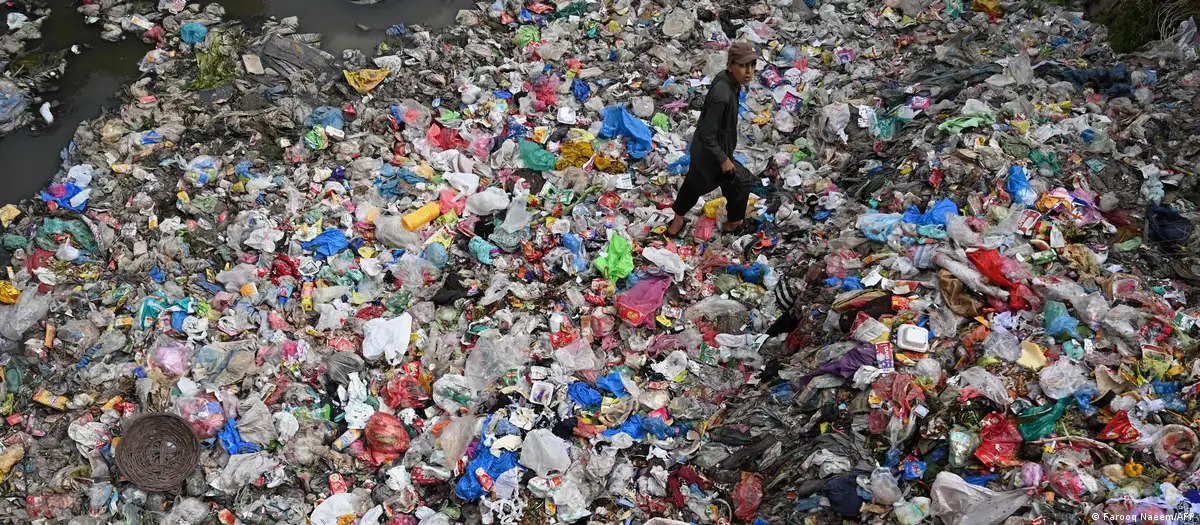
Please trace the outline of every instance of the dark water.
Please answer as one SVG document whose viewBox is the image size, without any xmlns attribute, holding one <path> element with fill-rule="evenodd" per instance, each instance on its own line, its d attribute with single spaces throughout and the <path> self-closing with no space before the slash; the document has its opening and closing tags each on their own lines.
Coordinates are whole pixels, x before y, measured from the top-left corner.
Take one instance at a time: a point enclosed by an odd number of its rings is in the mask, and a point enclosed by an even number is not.
<svg viewBox="0 0 1200 525">
<path fill-rule="evenodd" d="M 43 27 L 43 40 L 29 43 L 29 47 L 40 45 L 43 51 L 61 50 L 75 44 L 92 45 L 81 55 L 69 55 L 66 73 L 57 84 L 59 91 L 44 95 L 45 99 L 56 102 L 55 124 L 48 129 L 36 132 L 21 130 L 0 138 L 0 206 L 34 196 L 61 167 L 60 153 L 69 143 L 79 122 L 98 116 L 103 108 L 116 106 L 113 97 L 121 88 L 139 77 L 137 63 L 151 47 L 130 35 L 124 41 L 113 43 L 100 40 L 100 25 L 86 25 L 75 9 L 73 0 L 51 0 L 52 14 Z M 474 5 L 468 0 L 386 0 L 374 5 L 358 5 L 345 0 L 218 0 L 226 9 L 228 19 L 252 20 L 260 16 L 299 16 L 302 31 L 325 33 L 323 48 L 337 54 L 348 48 L 360 48 L 368 53 L 384 36 L 383 31 L 392 24 L 439 26 L 452 24 L 457 11 Z M 0 6 L 0 27 L 8 10 Z M 356 23 L 370 26 L 369 32 L 356 27 Z"/>
</svg>

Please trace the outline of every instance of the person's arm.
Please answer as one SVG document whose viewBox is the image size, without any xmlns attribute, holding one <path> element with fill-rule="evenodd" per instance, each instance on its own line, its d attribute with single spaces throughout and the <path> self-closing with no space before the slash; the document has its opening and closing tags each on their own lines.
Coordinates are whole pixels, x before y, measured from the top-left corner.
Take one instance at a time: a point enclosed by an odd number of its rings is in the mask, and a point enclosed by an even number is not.
<svg viewBox="0 0 1200 525">
<path fill-rule="evenodd" d="M 718 164 L 723 165 L 730 159 L 720 147 L 718 140 L 720 128 L 723 123 L 724 115 L 728 102 L 728 97 L 724 90 L 719 93 L 714 93 L 710 104 L 705 106 L 704 114 L 697 126 L 695 134 L 701 147 L 705 149 L 718 160 Z"/>
</svg>

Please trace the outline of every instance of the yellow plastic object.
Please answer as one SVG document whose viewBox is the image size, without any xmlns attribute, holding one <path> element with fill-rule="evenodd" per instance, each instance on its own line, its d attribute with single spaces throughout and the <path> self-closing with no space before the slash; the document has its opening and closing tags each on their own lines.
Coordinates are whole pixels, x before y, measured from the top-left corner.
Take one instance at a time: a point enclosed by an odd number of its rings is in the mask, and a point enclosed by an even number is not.
<svg viewBox="0 0 1200 525">
<path fill-rule="evenodd" d="M 708 218 L 715 220 L 720 209 L 724 207 L 727 201 L 726 197 L 721 197 L 710 201 L 706 202 L 703 208 L 704 215 Z"/>
<path fill-rule="evenodd" d="M 402 219 L 402 224 L 408 231 L 414 231 L 430 223 L 440 215 L 440 208 L 439 204 L 435 202 L 431 202 L 417 210 L 405 215 Z"/>
<path fill-rule="evenodd" d="M 384 81 L 391 72 L 387 69 L 364 69 L 356 72 L 344 71 L 344 74 L 347 81 L 355 90 L 362 94 L 367 94 Z"/>
<path fill-rule="evenodd" d="M 7 304 L 15 304 L 18 300 L 21 294 L 21 293 L 10 281 L 4 280 L 6 281 L 0 281 L 0 302 Z"/>
</svg>

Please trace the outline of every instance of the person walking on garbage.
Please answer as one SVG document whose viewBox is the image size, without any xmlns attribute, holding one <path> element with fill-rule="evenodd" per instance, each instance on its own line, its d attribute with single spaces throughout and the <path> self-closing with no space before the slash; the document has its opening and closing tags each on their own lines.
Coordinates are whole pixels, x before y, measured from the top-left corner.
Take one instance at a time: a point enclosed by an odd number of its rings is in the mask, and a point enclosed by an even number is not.
<svg viewBox="0 0 1200 525">
<path fill-rule="evenodd" d="M 719 187 L 726 200 L 727 221 L 722 228 L 727 233 L 738 232 L 744 219 L 751 186 L 749 171 L 732 159 L 737 143 L 737 129 L 740 101 L 740 90 L 752 80 L 758 53 L 750 43 L 740 42 L 732 45 L 728 51 L 727 69 L 716 76 L 711 83 L 690 147 L 691 161 L 689 170 L 677 193 L 672 209 L 676 215 L 666 230 L 668 235 L 677 236 L 684 230 L 688 211 L 697 203 L 700 197 Z"/>
</svg>

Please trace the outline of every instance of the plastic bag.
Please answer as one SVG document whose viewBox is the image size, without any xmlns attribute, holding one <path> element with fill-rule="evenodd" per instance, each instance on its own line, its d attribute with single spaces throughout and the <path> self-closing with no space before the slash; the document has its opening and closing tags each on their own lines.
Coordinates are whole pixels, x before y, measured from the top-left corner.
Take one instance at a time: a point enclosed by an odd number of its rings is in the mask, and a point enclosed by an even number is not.
<svg viewBox="0 0 1200 525">
<path fill-rule="evenodd" d="M 593 350 L 586 340 L 581 339 L 555 350 L 554 354 L 555 362 L 567 375 L 580 371 L 586 371 L 599 370 L 605 366 L 605 360 Z"/>
<path fill-rule="evenodd" d="M 689 268 L 679 255 L 668 250 L 660 248 L 649 247 L 642 250 L 642 254 L 645 258 L 656 264 L 669 274 L 670 274 L 675 282 L 681 282 L 684 278 L 686 272 Z"/>
<path fill-rule="evenodd" d="M 1018 338 L 999 324 L 993 323 L 992 330 L 982 344 L 984 351 L 984 355 L 996 356 L 1010 363 L 1015 363 L 1021 356 L 1020 342 Z"/>
<path fill-rule="evenodd" d="M 626 322 L 634 326 L 653 327 L 656 312 L 662 305 L 664 296 L 671 283 L 667 278 L 648 278 L 640 281 L 629 290 L 617 297 L 616 303 L 618 315 Z"/>
<path fill-rule="evenodd" d="M 923 521 L 928 515 L 931 501 L 929 498 L 921 497 L 915 497 L 908 501 L 898 501 L 892 505 L 897 521 L 902 525 L 916 525 Z"/>
<path fill-rule="evenodd" d="M 197 187 L 201 187 L 218 178 L 221 168 L 221 161 L 205 155 L 196 157 L 188 162 L 185 172 L 185 178 Z"/>
<path fill-rule="evenodd" d="M 960 373 L 959 377 L 962 384 L 972 387 L 984 394 L 984 396 L 1002 407 L 1006 408 L 1010 405 L 1012 401 L 1004 384 L 1001 380 L 986 370 L 978 366 L 974 366 Z"/>
<path fill-rule="evenodd" d="M 600 112 L 603 123 L 599 133 L 600 138 L 611 138 L 620 135 L 626 142 L 627 155 L 635 159 L 642 159 L 652 150 L 652 133 L 648 125 L 628 112 L 624 106 L 610 106 L 605 108 Z"/>
<path fill-rule="evenodd" d="M 375 360 L 385 355 L 389 363 L 395 363 L 402 358 L 407 351 L 412 330 L 412 316 L 406 312 L 397 317 L 389 319 L 380 318 L 372 319 L 363 325 L 363 331 L 364 337 L 362 346 L 363 357 L 368 360 Z"/>
<path fill-rule="evenodd" d="M 901 490 L 897 482 L 890 469 L 886 467 L 878 467 L 872 473 L 870 479 L 870 487 L 873 503 L 884 505 L 891 505 L 899 501 L 902 496 Z"/>
<path fill-rule="evenodd" d="M 1187 473 L 1195 470 L 1197 463 L 1196 455 L 1200 450 L 1200 443 L 1195 432 L 1186 426 L 1172 424 L 1163 427 L 1153 447 L 1154 456 L 1160 465 L 1181 473 Z"/>
<path fill-rule="evenodd" d="M 627 239 L 620 235 L 613 235 L 601 255 L 595 259 L 594 263 L 597 269 L 609 280 L 618 280 L 626 277 L 633 271 L 632 247 Z"/>
<path fill-rule="evenodd" d="M 1016 457 L 1023 443 L 1023 439 L 1015 422 L 998 413 L 991 413 L 984 417 L 979 433 L 981 442 L 974 455 L 988 468 L 1017 466 L 1021 463 Z"/>
<path fill-rule="evenodd" d="M 1056 400 L 1067 398 L 1073 395 L 1087 380 L 1085 370 L 1065 359 L 1062 359 L 1041 371 L 1039 375 L 1039 383 L 1044 393 L 1049 397 Z"/>
<path fill-rule="evenodd" d="M 1021 166 L 1014 165 L 1009 168 L 1006 189 L 1014 203 L 1018 203 L 1028 206 L 1034 205 L 1037 201 L 1038 197 L 1036 191 L 1034 191 L 1024 170 Z"/>
<path fill-rule="evenodd" d="M 450 423 L 443 428 L 439 437 L 439 442 L 444 455 L 445 465 L 449 468 L 453 468 L 464 454 L 468 446 L 476 435 L 475 428 L 478 421 L 478 417 L 471 415 L 454 418 Z"/>
<path fill-rule="evenodd" d="M 429 393 L 423 383 L 415 377 L 406 373 L 402 373 L 392 377 L 385 386 L 382 393 L 384 403 L 388 406 L 394 408 L 421 408 L 429 398 Z"/>
<path fill-rule="evenodd" d="M 527 345 L 520 344 L 508 338 L 499 341 L 486 337 L 481 337 L 469 354 L 466 361 L 464 375 L 470 385 L 477 391 L 484 390 L 510 370 L 525 363 L 529 358 Z"/>
<path fill-rule="evenodd" d="M 511 199 L 509 195 L 501 188 L 495 186 L 491 186 L 478 193 L 472 194 L 467 197 L 466 210 L 469 214 L 480 216 L 486 216 L 508 207 Z"/>
<path fill-rule="evenodd" d="M 741 481 L 736 485 L 731 493 L 730 498 L 734 508 L 734 516 L 744 522 L 750 522 L 756 514 L 763 498 L 763 481 L 761 475 L 754 473 L 743 473 Z"/>
<path fill-rule="evenodd" d="M 948 525 L 995 525 L 1002 522 L 1022 507 L 1028 505 L 1031 500 L 1029 493 L 1023 489 L 1004 492 L 997 492 L 968 483 L 959 476 L 947 471 L 941 471 L 930 488 L 931 499 L 930 514 Z"/>
<path fill-rule="evenodd" d="M 214 400 L 202 397 L 183 397 L 176 400 L 174 407 L 176 413 L 186 421 L 199 439 L 204 440 L 215 437 L 225 426 L 226 418 L 221 404 Z"/>
<path fill-rule="evenodd" d="M 535 171 L 546 171 L 554 169 L 557 161 L 553 155 L 532 142 L 520 139 L 519 144 L 520 155 L 525 167 Z"/>
<path fill-rule="evenodd" d="M 1064 337 L 1069 337 L 1081 341 L 1084 339 L 1078 332 L 1079 321 L 1068 314 L 1065 304 L 1057 301 L 1049 301 L 1045 303 L 1043 311 L 1043 319 L 1046 335 L 1056 339 Z"/>
<path fill-rule="evenodd" d="M 22 292 L 16 304 L 11 306 L 7 305 L 0 306 L 0 314 L 3 318 L 0 322 L 0 335 L 11 341 L 19 341 L 23 334 L 44 318 L 50 310 L 53 300 L 51 295 L 38 293 L 34 288 Z"/>
<path fill-rule="evenodd" d="M 856 227 L 869 239 L 880 242 L 887 242 L 889 236 L 896 225 L 900 223 L 902 215 L 898 214 L 867 213 L 857 217 Z"/>
<path fill-rule="evenodd" d="M 1056 423 L 1064 414 L 1070 401 L 1069 397 L 1059 400 L 1056 404 L 1046 407 L 1031 407 L 1024 410 L 1019 418 L 1024 421 L 1018 425 L 1018 429 L 1023 439 L 1027 441 L 1032 441 L 1044 438 L 1052 434 Z"/>
<path fill-rule="evenodd" d="M 550 429 L 535 429 L 526 436 L 521 447 L 520 464 L 534 471 L 540 476 L 544 477 L 553 472 L 564 473 L 571 464 L 569 453 L 570 444 L 557 436 Z"/>
<path fill-rule="evenodd" d="M 409 448 L 409 435 L 402 422 L 394 416 L 380 412 L 376 412 L 371 417 L 364 430 L 364 435 L 371 455 L 377 464 L 397 459 Z"/>
<path fill-rule="evenodd" d="M 187 373 L 192 350 L 185 344 L 165 338 L 160 340 L 158 345 L 150 351 L 149 362 L 151 370 L 156 371 L 171 379 L 176 379 Z"/>
</svg>

